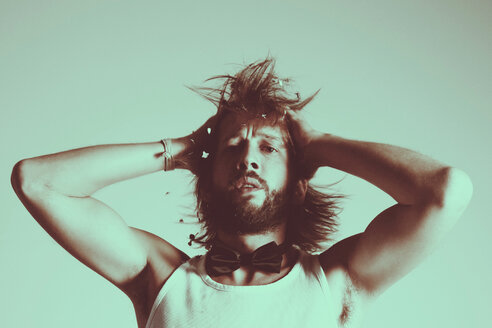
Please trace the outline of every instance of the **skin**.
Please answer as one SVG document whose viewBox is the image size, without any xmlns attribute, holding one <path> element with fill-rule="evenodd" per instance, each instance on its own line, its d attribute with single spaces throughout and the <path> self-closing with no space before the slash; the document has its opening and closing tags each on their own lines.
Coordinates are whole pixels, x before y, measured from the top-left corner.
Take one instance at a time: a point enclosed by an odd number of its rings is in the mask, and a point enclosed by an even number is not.
<svg viewBox="0 0 492 328">
<path fill-rule="evenodd" d="M 219 143 L 213 167 L 213 185 L 220 190 L 230 192 L 234 201 L 241 206 L 250 206 L 258 208 L 264 203 L 268 192 L 272 192 L 285 190 L 289 182 L 289 155 L 286 141 L 287 137 L 284 128 L 272 125 L 270 121 L 261 118 L 257 119 L 245 114 L 228 115 L 221 125 Z M 251 267 L 241 267 L 232 273 L 213 278 L 219 283 L 234 285 L 254 285 L 270 283 L 283 277 L 290 269 L 295 261 L 296 254 L 292 252 L 285 255 L 280 275 L 273 275 L 258 271 Z M 261 246 L 272 241 L 281 244 L 285 239 L 286 226 L 283 224 L 270 231 L 255 234 L 241 235 L 232 235 L 222 231 L 218 230 L 218 238 L 233 248 L 243 253 L 249 253 Z M 234 182 L 238 174 L 242 176 L 252 172 L 263 180 L 266 187 L 252 188 L 247 184 L 238 189 Z"/>
<path fill-rule="evenodd" d="M 280 127 L 271 125 L 263 119 L 253 119 L 245 114 L 228 115 L 221 125 L 218 150 L 213 166 L 213 182 L 215 187 L 232 193 L 234 200 L 239 202 L 244 201 L 254 206 L 258 207 L 262 205 L 266 198 L 266 190 L 262 188 L 256 188 L 245 186 L 238 189 L 232 183 L 234 178 L 238 173 L 242 175 L 248 172 L 253 172 L 263 179 L 270 192 L 282 190 L 286 188 L 288 180 L 288 153 L 285 141 L 285 133 Z"/>
<path fill-rule="evenodd" d="M 288 111 L 287 121 L 297 149 L 302 150 L 302 161 L 312 176 L 318 167 L 328 166 L 350 173 L 368 181 L 393 197 L 396 203 L 372 220 L 365 231 L 337 243 L 319 256 L 331 290 L 339 327 L 357 326 L 359 316 L 376 297 L 410 271 L 430 253 L 463 213 L 472 195 L 472 184 L 465 173 L 418 153 L 396 146 L 346 139 L 314 130 L 296 113 Z M 133 302 L 139 327 L 144 327 L 155 297 L 171 273 L 189 257 L 164 240 L 148 232 L 129 227 L 119 215 L 107 205 L 91 197 L 94 192 L 112 183 L 163 170 L 162 145 L 158 142 L 139 144 L 105 145 L 82 148 L 23 160 L 16 164 L 12 173 L 12 185 L 23 204 L 44 229 L 64 248 L 83 263 L 124 291 Z M 275 153 L 265 146 L 265 141 L 283 136 L 283 130 L 246 117 L 236 116 L 220 133 L 221 138 L 214 168 L 213 179 L 215 187 L 232 191 L 238 203 L 260 206 L 265 198 L 265 189 L 233 190 L 231 179 L 238 171 L 255 171 L 265 182 L 270 190 L 281 190 L 289 180 L 289 157 L 281 144 Z M 297 253 L 291 252 L 284 255 L 281 272 L 272 274 L 253 271 L 243 267 L 229 275 L 216 278 L 219 282 L 235 285 L 252 285 L 269 283 L 285 276 L 296 261 Z M 218 237 L 231 247 L 243 252 L 249 252 L 271 241 L 282 242 L 285 237 L 285 226 L 281 225 L 271 231 L 257 234 L 234 236 L 219 231 Z M 198 140 L 209 126 L 214 126 L 214 116 L 193 134 L 172 140 L 175 159 L 182 161 L 194 146 L 192 139 Z M 295 183 L 295 201 L 302 202 L 306 191 L 307 179 Z M 230 152 L 226 148 L 232 144 L 241 146 Z M 184 163 L 177 168 L 188 169 Z"/>
</svg>

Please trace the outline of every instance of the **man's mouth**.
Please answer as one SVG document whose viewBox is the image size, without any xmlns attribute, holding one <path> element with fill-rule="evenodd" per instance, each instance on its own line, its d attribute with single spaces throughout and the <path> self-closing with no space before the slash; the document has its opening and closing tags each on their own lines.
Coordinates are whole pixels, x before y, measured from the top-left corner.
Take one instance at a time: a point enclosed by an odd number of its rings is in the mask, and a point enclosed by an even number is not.
<svg viewBox="0 0 492 328">
<path fill-rule="evenodd" d="M 247 191 L 251 191 L 259 189 L 262 189 L 261 185 L 258 180 L 255 179 L 250 177 L 246 177 L 236 180 L 236 181 L 233 185 L 236 190 Z"/>
</svg>

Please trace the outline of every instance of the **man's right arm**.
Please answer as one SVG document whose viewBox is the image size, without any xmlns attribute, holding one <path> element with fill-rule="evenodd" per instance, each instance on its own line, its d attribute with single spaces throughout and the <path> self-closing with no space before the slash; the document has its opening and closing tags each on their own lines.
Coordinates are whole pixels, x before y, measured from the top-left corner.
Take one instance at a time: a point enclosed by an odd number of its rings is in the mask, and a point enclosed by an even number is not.
<svg viewBox="0 0 492 328">
<path fill-rule="evenodd" d="M 76 258 L 120 288 L 133 280 L 147 265 L 149 258 L 149 244 L 142 240 L 142 234 L 128 226 L 120 216 L 108 206 L 92 197 L 93 193 L 107 185 L 120 181 L 162 170 L 164 165 L 163 155 L 163 145 L 159 142 L 148 143 L 92 146 L 23 160 L 16 164 L 12 173 L 12 186 L 23 204 L 42 227 L 63 247 Z M 182 253 L 171 245 L 163 242 L 162 246 L 167 255 L 169 270 L 182 258 Z M 188 138 L 172 139 L 173 154 L 178 160 L 180 155 L 189 152 Z"/>
</svg>

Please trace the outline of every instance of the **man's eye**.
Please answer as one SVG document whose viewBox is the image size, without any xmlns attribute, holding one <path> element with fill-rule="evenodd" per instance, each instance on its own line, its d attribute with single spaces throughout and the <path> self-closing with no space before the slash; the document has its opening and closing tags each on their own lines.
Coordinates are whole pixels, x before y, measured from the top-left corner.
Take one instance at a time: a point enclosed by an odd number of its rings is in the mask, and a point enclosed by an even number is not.
<svg viewBox="0 0 492 328">
<path fill-rule="evenodd" d="M 273 147 L 266 145 L 265 145 L 261 147 L 262 150 L 269 153 L 278 152 L 276 151 L 278 150 Z"/>
</svg>

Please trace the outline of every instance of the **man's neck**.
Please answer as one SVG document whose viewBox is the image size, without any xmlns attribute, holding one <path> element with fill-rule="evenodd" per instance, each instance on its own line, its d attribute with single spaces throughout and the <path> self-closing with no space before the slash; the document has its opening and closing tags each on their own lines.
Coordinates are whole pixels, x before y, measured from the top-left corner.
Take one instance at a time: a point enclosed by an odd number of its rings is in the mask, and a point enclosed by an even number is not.
<svg viewBox="0 0 492 328">
<path fill-rule="evenodd" d="M 285 240 L 286 236 L 286 230 L 285 223 L 271 231 L 259 234 L 248 234 L 242 235 L 230 234 L 222 231 L 218 231 L 217 238 L 223 243 L 229 247 L 243 254 L 252 253 L 258 248 L 273 241 L 278 245 L 282 244 Z"/>
<path fill-rule="evenodd" d="M 280 273 L 270 273 L 257 270 L 249 266 L 243 267 L 243 266 L 231 273 L 218 276 L 213 278 L 217 282 L 228 285 L 246 286 L 247 285 L 261 285 L 271 283 L 281 278 L 287 274 L 297 260 L 298 253 L 292 248 L 282 255 L 282 263 Z M 286 227 L 283 225 L 270 232 L 260 234 L 240 235 L 229 234 L 222 231 L 218 231 L 217 238 L 226 245 L 242 254 L 247 254 L 253 252 L 260 247 L 273 241 L 279 245 L 285 242 L 286 236 Z"/>
</svg>

